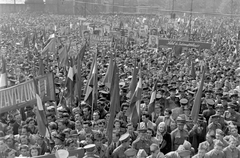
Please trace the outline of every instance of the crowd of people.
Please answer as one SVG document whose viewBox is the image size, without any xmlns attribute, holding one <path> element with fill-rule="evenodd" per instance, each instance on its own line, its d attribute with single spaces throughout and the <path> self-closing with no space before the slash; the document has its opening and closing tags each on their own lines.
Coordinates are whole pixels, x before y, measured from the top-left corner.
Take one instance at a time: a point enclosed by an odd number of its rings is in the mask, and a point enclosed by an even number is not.
<svg viewBox="0 0 240 158">
<path fill-rule="evenodd" d="M 75 96 L 72 101 L 63 101 L 67 75 L 66 68 L 59 66 L 57 53 L 50 53 L 43 57 L 41 53 L 49 36 L 53 34 L 60 40 L 61 45 L 72 43 L 69 53 L 76 56 L 81 47 L 86 41 L 81 33 L 79 16 L 54 15 L 42 14 L 16 13 L 0 16 L 1 55 L 6 59 L 9 86 L 13 86 L 26 81 L 38 75 L 40 55 L 43 60 L 45 73 L 53 72 L 56 91 L 56 100 L 44 103 L 50 138 L 40 135 L 36 120 L 35 105 L 29 106 L 0 114 L 0 157 L 8 158 L 21 157 L 34 157 L 42 155 L 53 154 L 58 150 L 62 149 L 70 151 L 80 148 L 85 149 L 85 158 L 91 157 L 110 158 L 182 158 L 240 158 L 240 116 L 239 99 L 240 86 L 238 46 L 238 27 L 239 23 L 238 18 L 194 16 L 190 27 L 188 16 L 180 16 L 175 20 L 168 19 L 166 15 L 109 15 L 87 16 L 84 22 L 100 25 L 108 25 L 113 30 L 113 22 L 118 28 L 128 26 L 135 32 L 130 35 L 136 38 L 119 46 L 115 44 L 105 45 L 98 49 L 98 101 L 95 110 L 84 101 L 84 93 L 80 99 Z M 113 53 L 119 68 L 120 80 L 120 96 L 121 110 L 116 114 L 112 136 L 112 142 L 108 142 L 109 137 L 106 133 L 110 115 L 109 111 L 111 95 L 108 88 L 102 83 L 107 70 L 111 53 Z M 143 82 L 138 125 L 133 124 L 130 117 L 126 116 L 131 98 L 128 97 L 130 83 L 133 77 L 133 70 L 136 62 L 141 65 L 142 81 Z M 180 53 L 165 47 L 151 47 L 147 44 L 151 29 L 156 29 L 154 34 L 161 38 L 178 40 L 183 39 L 198 42 L 212 43 L 210 50 L 188 48 L 182 49 Z M 191 117 L 191 112 L 201 79 L 203 67 L 205 71 L 205 77 L 198 119 L 195 123 Z M 84 83 L 83 92 L 87 83 L 92 61 L 92 45 L 88 45 L 83 61 L 83 71 L 82 75 Z M 157 82 L 157 91 L 153 114 L 148 112 L 152 88 Z M 37 46 L 29 38 L 28 47 L 24 46 L 26 36 L 32 37 L 35 32 Z M 140 36 L 140 28 L 147 28 L 147 35 Z M 69 27 L 68 31 L 62 32 L 63 27 Z M 192 74 L 192 67 L 194 63 L 195 75 Z M 110 36 L 110 32 L 106 33 L 102 36 Z"/>
</svg>

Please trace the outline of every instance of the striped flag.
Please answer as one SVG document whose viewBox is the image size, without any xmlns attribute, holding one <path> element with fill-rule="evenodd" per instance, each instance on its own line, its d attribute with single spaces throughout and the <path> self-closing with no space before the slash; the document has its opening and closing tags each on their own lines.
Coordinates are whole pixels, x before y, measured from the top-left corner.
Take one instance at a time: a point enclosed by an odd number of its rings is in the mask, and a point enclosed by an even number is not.
<svg viewBox="0 0 240 158">
<path fill-rule="evenodd" d="M 40 56 L 39 61 L 39 73 L 40 77 L 42 75 L 44 75 L 44 69 L 43 60 Z"/>
<path fill-rule="evenodd" d="M 137 61 L 135 61 L 134 70 L 133 68 L 131 83 L 130 81 L 129 91 L 127 95 L 128 98 L 132 98 L 132 96 L 136 88 L 137 84 L 137 76 L 138 70 L 137 65 Z"/>
<path fill-rule="evenodd" d="M 64 46 L 62 48 L 58 50 L 59 62 L 59 67 L 64 67 L 68 65 L 68 55 L 67 48 L 68 47 Z"/>
<path fill-rule="evenodd" d="M 37 81 L 34 79 L 35 88 L 36 94 L 37 107 L 36 108 L 36 114 L 38 130 L 39 134 L 45 137 L 50 137 L 50 135 L 47 125 L 47 121 L 44 107 L 43 107 L 41 95 L 40 97 L 38 88 L 37 84 Z"/>
<path fill-rule="evenodd" d="M 197 122 L 200 109 L 201 104 L 201 100 L 204 83 L 205 75 L 205 68 L 204 66 L 202 76 L 199 87 L 198 86 L 198 90 L 194 100 L 194 102 L 191 113 L 191 117 L 194 123 L 196 123 Z"/>
<path fill-rule="evenodd" d="M 5 88 L 8 86 L 7 77 L 6 65 L 6 61 L 4 57 L 2 55 L 2 71 L 0 75 L 0 89 Z"/>
<path fill-rule="evenodd" d="M 86 91 L 84 101 L 90 105 L 94 106 L 97 101 L 97 85 L 98 87 L 97 82 L 97 52 L 96 52 L 93 62 L 92 72 L 91 70 L 90 75 L 86 88 Z"/>
<path fill-rule="evenodd" d="M 148 106 L 148 113 L 151 114 L 155 111 L 155 103 L 156 99 L 157 87 L 157 81 L 156 81 L 153 87 L 151 96 L 149 105 Z"/>
<path fill-rule="evenodd" d="M 139 69 L 139 80 L 138 82 L 135 90 L 130 101 L 130 104 L 128 109 L 126 113 L 126 115 L 130 117 L 131 119 L 131 121 L 134 126 L 136 126 L 138 122 L 140 114 L 140 106 L 142 91 L 142 80 L 141 69 Z"/>
<path fill-rule="evenodd" d="M 110 60 L 107 71 L 104 78 L 103 82 L 107 88 L 108 86 L 109 90 L 111 88 L 111 84 L 113 75 L 114 68 L 113 67 L 113 56 L 114 55 L 110 54 Z"/>
</svg>

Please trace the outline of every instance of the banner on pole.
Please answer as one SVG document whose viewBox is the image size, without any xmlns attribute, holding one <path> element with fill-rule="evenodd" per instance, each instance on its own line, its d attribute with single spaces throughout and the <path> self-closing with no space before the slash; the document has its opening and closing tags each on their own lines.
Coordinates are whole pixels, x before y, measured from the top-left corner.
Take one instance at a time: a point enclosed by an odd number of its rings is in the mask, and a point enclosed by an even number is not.
<svg viewBox="0 0 240 158">
<path fill-rule="evenodd" d="M 36 100 L 36 91 L 33 80 L 29 80 L 29 81 L 23 83 L 15 86 L 3 89 L 0 90 L 0 113 L 6 112 L 12 110 L 35 104 Z M 38 85 L 39 93 L 43 98 L 43 101 L 54 101 L 55 99 L 55 88 L 53 78 L 53 74 L 51 73 L 49 74 L 37 77 L 36 80 Z"/>
<path fill-rule="evenodd" d="M 159 46 L 164 46 L 173 47 L 177 46 L 186 47 L 195 48 L 199 49 L 197 48 L 204 49 L 211 49 L 211 44 L 209 43 L 198 42 L 190 41 L 180 41 L 176 40 L 164 39 L 159 39 Z"/>
</svg>

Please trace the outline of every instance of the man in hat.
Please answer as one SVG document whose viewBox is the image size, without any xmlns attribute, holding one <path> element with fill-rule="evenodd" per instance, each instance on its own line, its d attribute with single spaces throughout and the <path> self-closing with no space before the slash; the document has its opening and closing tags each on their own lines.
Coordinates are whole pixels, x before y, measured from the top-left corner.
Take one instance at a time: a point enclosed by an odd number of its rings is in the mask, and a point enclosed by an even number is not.
<svg viewBox="0 0 240 158">
<path fill-rule="evenodd" d="M 232 137 L 231 138 L 229 144 L 224 150 L 223 148 L 223 151 L 225 158 L 236 158 L 240 157 L 240 150 L 237 149 L 238 140 L 236 138 Z"/>
<path fill-rule="evenodd" d="M 82 158 L 101 158 L 99 156 L 94 154 L 95 148 L 96 148 L 95 144 L 89 144 L 85 146 L 84 145 L 85 152 L 85 156 Z"/>
<path fill-rule="evenodd" d="M 207 123 L 210 117 L 211 116 L 215 114 L 216 113 L 214 109 L 213 108 L 213 107 L 215 104 L 213 100 L 211 99 L 206 99 L 207 108 L 209 108 L 203 111 L 203 115 L 206 119 Z"/>
<path fill-rule="evenodd" d="M 205 158 L 224 158 L 224 154 L 222 150 L 223 150 L 223 146 L 224 146 L 221 141 L 216 141 L 214 145 L 214 149 L 213 149 L 210 151 L 206 153 Z"/>
<path fill-rule="evenodd" d="M 125 156 L 124 153 L 129 147 L 130 143 L 130 135 L 127 133 L 126 133 L 122 135 L 119 140 L 122 144 L 115 149 L 112 154 L 112 157 L 115 158 L 126 158 L 126 154 Z"/>
<path fill-rule="evenodd" d="M 108 153 L 107 149 L 108 149 L 106 145 L 104 144 L 103 144 L 102 140 L 103 142 L 103 134 L 99 132 L 96 132 L 94 136 L 94 141 L 96 148 L 95 154 L 102 158 L 106 158 L 108 157 Z"/>
<path fill-rule="evenodd" d="M 237 126 L 233 125 L 230 125 L 228 126 L 230 135 L 225 136 L 224 139 L 226 141 L 230 143 L 230 141 L 232 138 L 232 137 L 236 139 L 237 141 L 237 146 L 239 146 L 240 144 L 240 134 L 239 136 Z"/>
<path fill-rule="evenodd" d="M 146 135 L 147 129 L 145 128 L 140 128 L 138 131 L 138 138 L 132 143 L 132 147 L 137 150 L 142 149 L 144 149 L 148 155 L 149 153 L 150 155 L 150 150 L 151 140 L 147 139 Z"/>
<path fill-rule="evenodd" d="M 229 124 L 230 122 L 237 126 L 239 130 L 240 124 L 240 114 L 234 110 L 235 108 L 235 104 L 231 104 L 231 102 L 228 106 L 228 110 L 226 111 L 225 112 L 223 115 L 224 118 L 226 123 Z"/>
<path fill-rule="evenodd" d="M 179 116 L 176 121 L 177 121 L 177 129 L 176 129 L 173 131 L 171 133 L 172 146 L 172 150 L 178 150 L 176 149 L 180 146 L 179 145 L 183 144 L 185 140 L 188 140 L 188 130 L 187 132 L 184 128 L 184 124 L 185 126 L 186 121 L 185 119 Z"/>
<path fill-rule="evenodd" d="M 143 127 L 144 125 L 145 128 L 149 128 L 153 130 L 155 130 L 156 126 L 157 125 L 149 120 L 150 119 L 150 115 L 146 112 L 143 112 L 142 117 L 142 123 L 141 121 L 139 125 L 141 126 L 139 127 Z"/>
</svg>

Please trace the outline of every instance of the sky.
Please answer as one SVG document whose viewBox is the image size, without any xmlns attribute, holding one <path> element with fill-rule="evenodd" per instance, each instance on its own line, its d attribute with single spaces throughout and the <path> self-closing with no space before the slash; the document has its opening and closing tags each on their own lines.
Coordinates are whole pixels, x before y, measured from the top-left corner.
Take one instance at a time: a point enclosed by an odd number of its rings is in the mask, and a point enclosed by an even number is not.
<svg viewBox="0 0 240 158">
<path fill-rule="evenodd" d="M 14 4 L 14 0 L 0 0 L 0 4 Z M 26 0 L 16 0 L 16 4 L 23 4 L 25 1 Z"/>
</svg>

